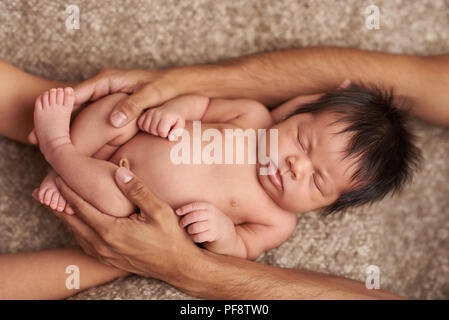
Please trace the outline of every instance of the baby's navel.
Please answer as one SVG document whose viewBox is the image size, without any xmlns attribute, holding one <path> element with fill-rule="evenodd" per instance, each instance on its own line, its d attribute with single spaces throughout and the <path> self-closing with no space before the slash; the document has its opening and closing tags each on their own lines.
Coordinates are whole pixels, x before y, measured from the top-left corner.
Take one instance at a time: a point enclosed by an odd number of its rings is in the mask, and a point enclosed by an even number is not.
<svg viewBox="0 0 449 320">
<path fill-rule="evenodd" d="M 128 159 L 124 158 L 121 158 L 119 162 L 119 167 L 124 167 L 128 169 L 130 169 L 130 165 Z"/>
</svg>

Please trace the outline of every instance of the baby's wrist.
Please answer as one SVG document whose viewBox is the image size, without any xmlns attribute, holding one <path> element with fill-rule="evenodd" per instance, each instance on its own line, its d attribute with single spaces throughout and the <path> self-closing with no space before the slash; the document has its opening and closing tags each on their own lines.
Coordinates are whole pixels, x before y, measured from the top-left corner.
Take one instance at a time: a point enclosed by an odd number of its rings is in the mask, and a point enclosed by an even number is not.
<svg viewBox="0 0 449 320">
<path fill-rule="evenodd" d="M 237 236 L 235 232 L 230 232 L 225 234 L 221 237 L 214 241 L 208 242 L 203 243 L 203 246 L 207 249 L 216 253 L 232 255 L 232 253 L 231 252 L 237 242 Z"/>
</svg>

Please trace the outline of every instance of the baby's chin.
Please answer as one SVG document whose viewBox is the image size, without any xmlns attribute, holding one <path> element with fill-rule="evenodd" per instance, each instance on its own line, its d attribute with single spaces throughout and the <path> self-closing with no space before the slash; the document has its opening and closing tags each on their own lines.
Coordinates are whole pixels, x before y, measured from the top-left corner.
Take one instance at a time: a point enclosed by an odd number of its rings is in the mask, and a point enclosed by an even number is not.
<svg viewBox="0 0 449 320">
<path fill-rule="evenodd" d="M 257 174 L 259 182 L 262 188 L 265 192 L 280 209 L 290 212 L 294 214 L 300 212 L 306 212 L 303 210 L 301 211 L 300 207 L 297 205 L 292 205 L 282 197 L 282 194 L 275 193 L 275 190 L 271 190 L 270 187 L 271 187 L 269 183 L 266 178 L 268 176 L 259 174 L 261 172 L 257 170 Z"/>
<path fill-rule="evenodd" d="M 298 205 L 292 205 L 285 202 L 281 199 L 279 200 L 278 198 L 278 201 L 274 200 L 280 208 L 293 214 L 299 213 L 303 213 L 309 211 L 311 210 L 305 210 Z"/>
</svg>

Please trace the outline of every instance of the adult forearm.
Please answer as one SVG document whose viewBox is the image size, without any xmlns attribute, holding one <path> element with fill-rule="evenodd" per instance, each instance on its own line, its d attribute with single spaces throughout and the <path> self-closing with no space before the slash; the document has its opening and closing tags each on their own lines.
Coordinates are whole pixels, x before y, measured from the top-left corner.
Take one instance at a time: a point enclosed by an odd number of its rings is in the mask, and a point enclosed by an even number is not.
<svg viewBox="0 0 449 320">
<path fill-rule="evenodd" d="M 82 290 L 108 282 L 116 278 L 127 275 L 127 272 L 101 264 L 97 260 L 86 255 L 77 247 L 68 248 L 34 252 L 0 255 L 0 299 L 60 299 L 68 297 Z M 66 281 L 68 277 L 75 274 L 73 270 L 66 274 L 66 268 L 71 265 L 78 266 L 79 274 L 79 289 L 75 288 L 67 288 Z"/>
<path fill-rule="evenodd" d="M 255 99 L 270 105 L 276 104 L 280 102 L 299 95 L 316 93 L 335 88 L 345 79 L 364 81 L 378 82 L 388 75 L 397 78 L 397 74 L 392 69 L 404 69 L 407 62 L 402 58 L 410 59 L 410 56 L 373 52 L 356 49 L 324 47 L 322 48 L 305 48 L 257 54 L 229 60 L 212 65 L 206 65 L 202 68 L 207 68 L 211 77 L 201 76 L 192 85 L 203 90 L 205 95 L 217 97 L 230 97 L 235 96 Z M 390 83 L 395 81 L 392 79 L 385 80 Z M 211 67 L 217 69 L 213 73 Z M 398 67 L 398 63 L 403 66 Z"/>
<path fill-rule="evenodd" d="M 356 82 L 375 84 L 387 89 L 393 88 L 398 96 L 406 96 L 412 111 L 426 120 L 437 123 L 448 124 L 441 117 L 449 118 L 449 95 L 447 91 L 449 84 L 449 55 L 422 57 L 400 54 L 392 54 L 347 48 L 324 47 L 296 49 L 258 54 L 230 60 L 215 64 L 198 67 L 208 71 L 208 77 L 203 74 L 191 82 L 192 88 L 197 88 L 196 92 L 213 97 L 241 97 L 259 100 L 269 106 L 273 106 L 299 95 L 318 93 L 335 88 L 346 79 Z"/>
<path fill-rule="evenodd" d="M 182 276 L 175 280 L 168 280 L 174 285 L 191 295 L 209 299 L 398 299 L 402 297 L 381 290 L 368 290 L 363 283 L 343 278 L 334 277 L 319 273 L 297 270 L 274 267 L 241 259 L 219 255 L 204 251 L 198 259 L 191 259 L 201 265 L 186 266 L 183 270 Z"/>
</svg>

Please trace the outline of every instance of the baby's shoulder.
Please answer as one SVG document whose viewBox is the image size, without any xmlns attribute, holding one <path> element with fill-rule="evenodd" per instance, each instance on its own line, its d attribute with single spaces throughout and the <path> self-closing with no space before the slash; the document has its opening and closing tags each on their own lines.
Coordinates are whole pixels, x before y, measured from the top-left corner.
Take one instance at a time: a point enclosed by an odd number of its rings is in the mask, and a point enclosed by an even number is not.
<svg viewBox="0 0 449 320">
<path fill-rule="evenodd" d="M 245 106 L 245 110 L 247 110 L 248 116 L 247 120 L 251 122 L 253 127 L 260 128 L 270 128 L 273 124 L 273 119 L 270 112 L 266 106 L 259 102 L 254 100 L 248 100 Z"/>
<path fill-rule="evenodd" d="M 247 222 L 261 224 L 266 225 L 278 230 L 279 233 L 286 234 L 290 235 L 294 230 L 296 226 L 297 222 L 297 215 L 294 213 L 288 212 L 278 207 L 273 205 L 265 206 L 261 203 L 257 209 L 247 216 Z"/>
<path fill-rule="evenodd" d="M 284 234 L 291 235 L 295 229 L 297 224 L 297 216 L 295 213 L 289 212 L 279 209 L 281 211 L 276 213 L 276 220 L 274 223 L 274 227 L 279 228 L 280 232 Z"/>
<path fill-rule="evenodd" d="M 241 128 L 250 128 L 257 129 L 268 128 L 272 126 L 273 120 L 270 112 L 266 106 L 259 102 L 255 100 L 247 99 L 232 99 L 233 109 L 239 114 L 230 122 L 234 125 Z"/>
</svg>

